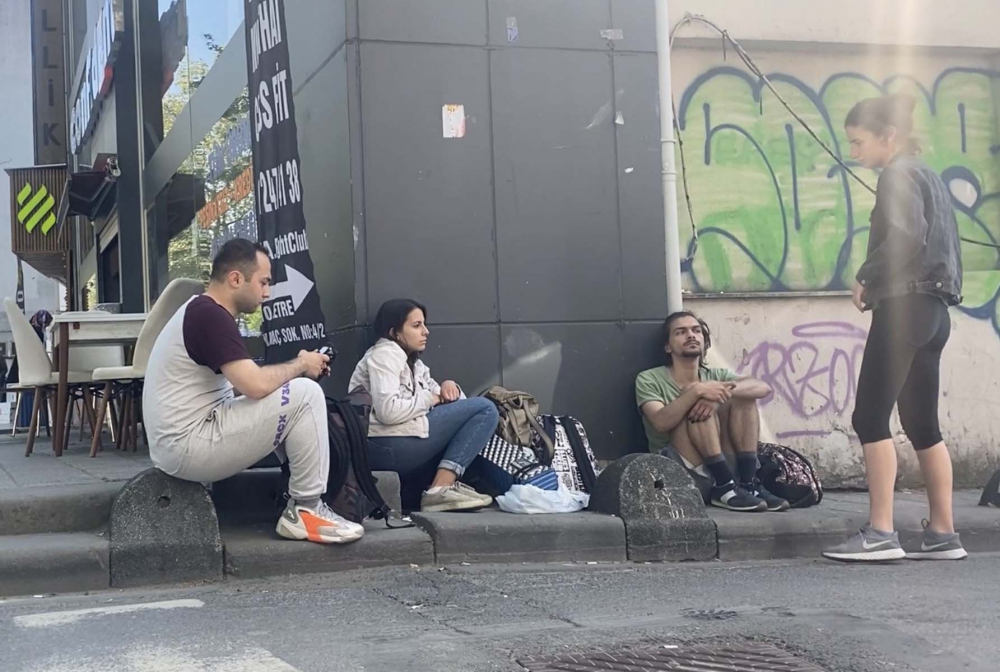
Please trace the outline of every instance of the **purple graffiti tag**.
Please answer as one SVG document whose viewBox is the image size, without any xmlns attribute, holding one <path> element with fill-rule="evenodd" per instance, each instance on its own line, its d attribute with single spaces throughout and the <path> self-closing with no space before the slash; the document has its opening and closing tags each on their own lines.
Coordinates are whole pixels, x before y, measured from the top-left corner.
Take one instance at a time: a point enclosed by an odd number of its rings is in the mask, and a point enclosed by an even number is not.
<svg viewBox="0 0 1000 672">
<path fill-rule="evenodd" d="M 752 376 L 769 384 L 774 394 L 761 403 L 765 405 L 780 399 L 799 417 L 809 418 L 830 412 L 840 416 L 850 407 L 856 395 L 857 376 L 864 350 L 865 330 L 849 323 L 835 322 L 813 322 L 794 327 L 791 331 L 794 340 L 789 344 L 764 341 L 745 355 L 738 369 L 738 373 Z"/>
<path fill-rule="evenodd" d="M 852 338 L 863 340 L 867 338 L 867 332 L 863 329 L 849 323 L 837 322 L 814 322 L 793 327 L 791 332 L 794 337 L 805 338 L 838 337 Z"/>
</svg>

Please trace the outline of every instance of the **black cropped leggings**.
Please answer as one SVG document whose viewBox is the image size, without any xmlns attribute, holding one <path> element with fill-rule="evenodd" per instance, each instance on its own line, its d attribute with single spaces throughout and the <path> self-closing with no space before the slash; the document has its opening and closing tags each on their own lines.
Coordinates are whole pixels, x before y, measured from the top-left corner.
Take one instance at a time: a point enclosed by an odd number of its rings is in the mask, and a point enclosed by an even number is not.
<svg viewBox="0 0 1000 672">
<path fill-rule="evenodd" d="M 915 293 L 883 300 L 875 310 L 863 357 L 852 424 L 862 443 L 866 444 L 891 438 L 889 421 L 893 406 L 897 404 L 903 428 L 916 450 L 924 450 L 942 441 L 938 420 L 939 374 L 941 353 L 950 335 L 951 324 L 947 306 L 939 297 Z"/>
</svg>

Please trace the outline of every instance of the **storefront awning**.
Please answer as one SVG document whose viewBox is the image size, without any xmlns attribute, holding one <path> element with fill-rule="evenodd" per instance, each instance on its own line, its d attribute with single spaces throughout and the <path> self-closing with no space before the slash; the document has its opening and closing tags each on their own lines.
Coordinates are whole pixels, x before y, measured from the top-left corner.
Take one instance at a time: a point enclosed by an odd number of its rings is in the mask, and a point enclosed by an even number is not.
<svg viewBox="0 0 1000 672">
<path fill-rule="evenodd" d="M 56 219 L 61 229 L 67 217 L 81 216 L 91 221 L 107 216 L 114 207 L 116 200 L 117 178 L 120 172 L 117 166 L 117 160 L 114 155 L 100 154 L 91 168 L 74 173 L 68 177 L 60 202 Z"/>
</svg>

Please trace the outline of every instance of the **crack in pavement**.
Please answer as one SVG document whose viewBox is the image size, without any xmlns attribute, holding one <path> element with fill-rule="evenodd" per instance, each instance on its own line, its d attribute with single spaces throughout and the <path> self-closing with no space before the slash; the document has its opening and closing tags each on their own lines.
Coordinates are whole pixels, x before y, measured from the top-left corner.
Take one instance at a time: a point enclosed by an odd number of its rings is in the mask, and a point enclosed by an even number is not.
<svg viewBox="0 0 1000 672">
<path fill-rule="evenodd" d="M 21 485 L 7 469 L 0 463 L 0 470 L 14 483 L 15 487 L 21 487 Z"/>
<path fill-rule="evenodd" d="M 376 594 L 402 606 L 407 608 L 410 613 L 414 613 L 423 619 L 431 622 L 440 627 L 442 627 L 464 636 L 469 636 L 474 634 L 470 631 L 464 630 L 450 623 L 433 618 L 428 612 L 421 612 L 419 608 L 425 605 L 420 604 L 411 604 L 404 600 L 382 590 L 381 588 L 370 586 L 368 589 Z"/>
</svg>

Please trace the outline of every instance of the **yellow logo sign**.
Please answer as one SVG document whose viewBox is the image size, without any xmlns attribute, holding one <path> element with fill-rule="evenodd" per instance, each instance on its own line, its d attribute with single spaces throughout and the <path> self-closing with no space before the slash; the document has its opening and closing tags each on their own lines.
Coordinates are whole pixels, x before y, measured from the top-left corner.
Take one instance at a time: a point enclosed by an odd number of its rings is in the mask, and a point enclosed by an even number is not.
<svg viewBox="0 0 1000 672">
<path fill-rule="evenodd" d="M 57 221 L 52 211 L 55 205 L 55 200 L 43 184 L 32 196 L 32 185 L 26 184 L 17 195 L 17 201 L 20 208 L 17 213 L 17 220 L 24 225 L 30 234 L 41 222 L 41 232 L 46 236 Z"/>
</svg>

